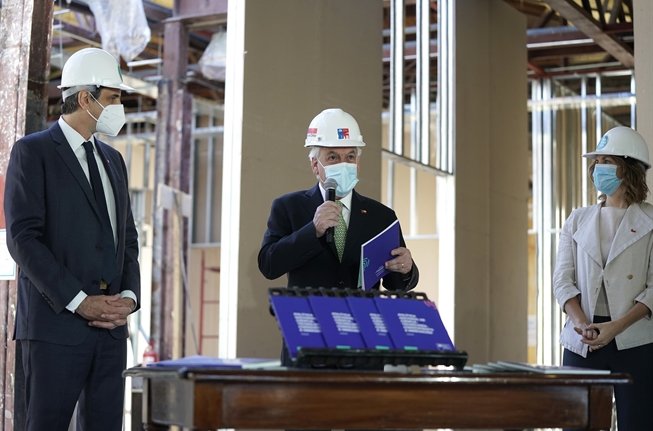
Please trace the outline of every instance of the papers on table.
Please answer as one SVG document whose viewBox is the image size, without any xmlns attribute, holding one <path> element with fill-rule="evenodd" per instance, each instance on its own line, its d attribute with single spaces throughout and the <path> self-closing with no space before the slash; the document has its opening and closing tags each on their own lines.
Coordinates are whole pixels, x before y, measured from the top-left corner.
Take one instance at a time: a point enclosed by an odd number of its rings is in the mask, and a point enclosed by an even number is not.
<svg viewBox="0 0 653 431">
<path fill-rule="evenodd" d="M 601 375 L 610 374 L 610 370 L 585 368 L 570 366 L 561 366 L 533 364 L 515 361 L 498 361 L 496 362 L 490 362 L 486 364 L 475 364 L 471 366 L 472 372 L 483 373 L 518 372 L 528 372 L 540 374 L 580 374 Z"/>
<path fill-rule="evenodd" d="M 212 368 L 235 369 L 260 369 L 280 367 L 280 359 L 258 358 L 233 358 L 229 359 L 212 357 L 199 355 L 194 355 L 176 359 L 166 360 L 151 363 L 147 364 L 148 367 L 187 368 Z"/>
</svg>

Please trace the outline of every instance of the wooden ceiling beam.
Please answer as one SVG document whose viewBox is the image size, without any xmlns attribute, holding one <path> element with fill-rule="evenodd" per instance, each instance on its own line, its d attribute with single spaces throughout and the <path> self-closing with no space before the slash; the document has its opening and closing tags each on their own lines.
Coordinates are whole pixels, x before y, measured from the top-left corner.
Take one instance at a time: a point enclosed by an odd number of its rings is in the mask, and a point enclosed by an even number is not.
<svg viewBox="0 0 653 431">
<path fill-rule="evenodd" d="M 596 45 L 585 45 L 583 46 L 566 47 L 562 46 L 535 50 L 529 50 L 528 55 L 529 61 L 534 61 L 555 58 L 568 58 L 578 56 L 595 54 L 599 54 L 605 51 Z"/>
<path fill-rule="evenodd" d="M 610 16 L 608 22 L 610 24 L 615 24 L 620 16 L 623 17 L 623 11 L 622 4 L 621 0 L 615 0 L 612 7 L 610 12 Z"/>
<path fill-rule="evenodd" d="M 615 58 L 626 67 L 630 68 L 634 68 L 634 57 L 632 49 L 615 37 L 603 31 L 602 27 L 596 22 L 588 12 L 580 7 L 572 0 L 546 0 L 546 3 L 559 13 L 563 17 L 574 24 L 574 26 L 591 38 L 609 54 Z"/>
</svg>

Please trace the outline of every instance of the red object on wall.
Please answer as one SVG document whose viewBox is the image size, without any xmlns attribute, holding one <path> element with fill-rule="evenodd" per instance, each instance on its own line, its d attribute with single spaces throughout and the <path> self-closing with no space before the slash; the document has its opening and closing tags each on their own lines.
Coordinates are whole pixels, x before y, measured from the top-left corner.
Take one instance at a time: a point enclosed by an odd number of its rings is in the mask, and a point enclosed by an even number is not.
<svg viewBox="0 0 653 431">
<path fill-rule="evenodd" d="M 142 363 L 144 365 L 146 365 L 150 363 L 157 362 L 159 361 L 159 357 L 158 354 L 155 349 L 154 345 L 154 341 L 151 337 L 148 344 L 148 345 L 143 354 Z"/>
</svg>

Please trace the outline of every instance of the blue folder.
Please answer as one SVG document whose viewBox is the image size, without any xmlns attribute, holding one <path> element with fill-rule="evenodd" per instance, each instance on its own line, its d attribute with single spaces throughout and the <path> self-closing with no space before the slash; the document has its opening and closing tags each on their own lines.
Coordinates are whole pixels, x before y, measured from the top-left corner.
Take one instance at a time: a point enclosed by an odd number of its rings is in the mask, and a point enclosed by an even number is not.
<svg viewBox="0 0 653 431">
<path fill-rule="evenodd" d="M 306 297 L 286 296 L 271 296 L 270 301 L 281 330 L 282 334 L 291 358 L 296 359 L 298 351 L 303 348 L 322 348 L 326 347 L 325 341 L 322 335 L 321 328 Z"/>
<path fill-rule="evenodd" d="M 365 297 L 351 297 L 346 298 L 352 313 L 358 324 L 366 346 L 368 349 L 385 350 L 393 349 L 394 347 L 385 322 L 377 307 L 373 298 Z"/>
<path fill-rule="evenodd" d="M 455 348 L 445 328 L 435 304 L 428 300 L 421 300 L 398 298 L 388 298 L 378 297 L 374 300 L 387 326 L 396 348 L 406 350 L 424 350 L 455 351 Z"/>
<path fill-rule="evenodd" d="M 320 326 L 327 348 L 350 349 L 357 349 L 364 348 L 365 346 L 358 323 L 351 312 L 345 297 L 315 296 L 309 296 L 309 302 Z"/>
</svg>

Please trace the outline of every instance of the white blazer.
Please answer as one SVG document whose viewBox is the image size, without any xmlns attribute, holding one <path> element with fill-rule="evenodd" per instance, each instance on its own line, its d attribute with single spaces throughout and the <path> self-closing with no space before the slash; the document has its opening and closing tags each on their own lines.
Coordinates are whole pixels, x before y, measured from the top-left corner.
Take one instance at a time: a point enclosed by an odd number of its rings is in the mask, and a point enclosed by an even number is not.
<svg viewBox="0 0 653 431">
<path fill-rule="evenodd" d="M 602 262 L 599 233 L 599 219 L 601 204 L 574 210 L 565 223 L 560 235 L 556 265 L 553 276 L 553 289 L 556 300 L 561 307 L 570 299 L 579 295 L 581 306 L 589 321 L 593 322 L 593 314 L 602 282 L 605 286 L 607 298 L 612 320 L 616 320 L 625 314 L 636 302 L 641 302 L 653 311 L 653 206 L 647 203 L 629 205 L 616 233 L 604 268 Z M 653 342 L 653 321 L 649 317 L 636 322 L 615 338 L 618 349 L 625 349 Z M 572 323 L 568 317 L 561 333 L 560 342 L 563 347 L 586 358 L 589 347 L 581 342 L 581 336 L 574 331 Z"/>
</svg>

